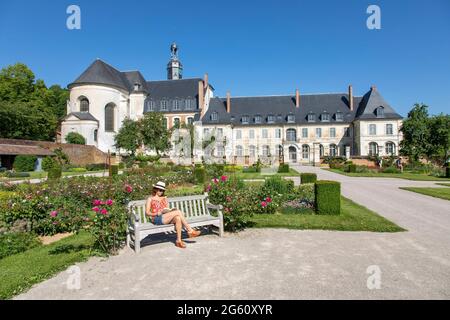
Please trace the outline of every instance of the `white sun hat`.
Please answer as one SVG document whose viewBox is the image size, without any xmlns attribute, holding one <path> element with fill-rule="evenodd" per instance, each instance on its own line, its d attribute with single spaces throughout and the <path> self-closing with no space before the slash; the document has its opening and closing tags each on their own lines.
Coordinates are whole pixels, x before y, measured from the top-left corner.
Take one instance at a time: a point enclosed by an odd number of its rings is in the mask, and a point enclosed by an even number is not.
<svg viewBox="0 0 450 320">
<path fill-rule="evenodd" d="M 156 188 L 164 191 L 166 190 L 165 187 L 166 186 L 164 182 L 160 181 L 159 181 L 155 184 L 153 184 L 153 188 Z"/>
</svg>

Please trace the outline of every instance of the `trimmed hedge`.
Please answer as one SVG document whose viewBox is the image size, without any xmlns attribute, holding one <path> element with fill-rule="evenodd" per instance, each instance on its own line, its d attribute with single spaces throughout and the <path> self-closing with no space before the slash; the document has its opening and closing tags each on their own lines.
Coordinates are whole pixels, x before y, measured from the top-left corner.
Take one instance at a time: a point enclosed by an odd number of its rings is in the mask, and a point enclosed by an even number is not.
<svg viewBox="0 0 450 320">
<path fill-rule="evenodd" d="M 201 184 L 202 184 L 205 182 L 206 176 L 206 172 L 205 168 L 201 167 L 195 166 L 193 174 L 194 174 L 194 178 L 196 183 Z"/>
<path fill-rule="evenodd" d="M 300 174 L 301 180 L 301 184 L 311 183 L 315 183 L 317 180 L 317 175 L 314 173 L 302 173 Z"/>
<path fill-rule="evenodd" d="M 317 214 L 328 215 L 339 215 L 341 206 L 341 186 L 339 182 L 326 180 L 320 180 L 315 183 L 315 209 Z"/>
<path fill-rule="evenodd" d="M 34 169 L 37 158 L 36 156 L 31 156 L 20 155 L 16 156 L 13 164 L 13 168 L 17 171 L 22 172 L 30 171 L 34 171 Z"/>
<path fill-rule="evenodd" d="M 104 163 L 95 163 L 91 164 L 88 164 L 85 166 L 88 171 L 104 170 L 106 166 L 106 164 Z"/>
<path fill-rule="evenodd" d="M 51 168 L 50 168 L 48 172 L 48 178 L 49 180 L 53 180 L 61 178 L 62 174 L 62 170 L 61 166 L 55 166 Z"/>
<path fill-rule="evenodd" d="M 356 173 L 357 166 L 354 164 L 348 164 L 347 169 L 346 171 L 350 173 Z"/>
<path fill-rule="evenodd" d="M 119 166 L 117 165 L 111 165 L 109 168 L 109 176 L 113 176 L 117 175 L 119 170 Z"/>
<path fill-rule="evenodd" d="M 289 171 L 289 164 L 281 164 L 278 169 L 278 173 L 288 173 Z"/>
<path fill-rule="evenodd" d="M 6 177 L 13 178 L 19 178 L 26 177 L 30 177 L 30 174 L 27 172 L 17 172 L 7 171 L 6 173 Z"/>
</svg>

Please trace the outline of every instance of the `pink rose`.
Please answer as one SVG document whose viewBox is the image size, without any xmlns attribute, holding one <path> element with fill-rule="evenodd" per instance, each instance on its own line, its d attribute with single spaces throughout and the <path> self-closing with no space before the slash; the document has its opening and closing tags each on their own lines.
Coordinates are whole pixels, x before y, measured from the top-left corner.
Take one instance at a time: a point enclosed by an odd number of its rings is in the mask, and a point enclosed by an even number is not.
<svg viewBox="0 0 450 320">
<path fill-rule="evenodd" d="M 57 211 L 53 211 L 50 213 L 51 217 L 56 217 L 58 213 Z"/>
<path fill-rule="evenodd" d="M 230 210 L 227 206 L 224 210 L 225 212 L 229 212 Z"/>
<path fill-rule="evenodd" d="M 222 176 L 221 177 L 221 181 L 223 182 L 227 181 L 228 177 L 224 175 Z"/>
<path fill-rule="evenodd" d="M 231 197 L 227 196 L 229 197 L 226 197 L 226 201 L 230 202 L 231 201 L 232 201 Z"/>
<path fill-rule="evenodd" d="M 217 178 L 213 178 L 215 179 L 213 180 L 216 185 L 218 183 L 218 179 Z"/>
<path fill-rule="evenodd" d="M 267 206 L 267 202 L 266 201 L 262 201 L 261 204 L 262 207 L 266 207 Z"/>
<path fill-rule="evenodd" d="M 53 224 L 56 225 L 59 223 L 56 221 L 54 221 Z"/>
<path fill-rule="evenodd" d="M 99 207 L 93 207 L 92 210 L 96 212 L 99 212 L 100 211 Z"/>
<path fill-rule="evenodd" d="M 106 205 L 110 205 L 109 206 L 113 204 L 113 200 L 112 199 L 108 199 L 106 202 Z"/>
<path fill-rule="evenodd" d="M 96 206 L 101 205 L 101 201 L 99 200 L 93 200 L 93 205 Z"/>
<path fill-rule="evenodd" d="M 102 209 L 101 212 L 101 214 L 105 215 L 109 213 L 108 212 L 106 209 Z"/>
<path fill-rule="evenodd" d="M 206 187 L 206 191 L 209 192 L 211 189 L 211 185 L 209 185 Z"/>
<path fill-rule="evenodd" d="M 269 197 L 267 197 L 266 200 L 266 202 L 270 203 L 271 201 L 272 203 L 272 199 Z"/>
<path fill-rule="evenodd" d="M 127 184 L 126 186 L 125 184 L 125 190 L 127 193 L 131 193 L 133 190 L 132 186 Z"/>
</svg>

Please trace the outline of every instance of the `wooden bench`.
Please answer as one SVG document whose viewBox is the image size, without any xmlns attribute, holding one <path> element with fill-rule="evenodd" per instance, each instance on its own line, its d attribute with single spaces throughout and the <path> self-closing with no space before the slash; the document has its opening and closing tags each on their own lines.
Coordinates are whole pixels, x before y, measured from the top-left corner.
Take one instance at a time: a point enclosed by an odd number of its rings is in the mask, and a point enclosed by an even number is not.
<svg viewBox="0 0 450 320">
<path fill-rule="evenodd" d="M 213 226 L 218 227 L 219 236 L 223 237 L 223 224 L 222 205 L 214 205 L 209 203 L 207 193 L 202 195 L 198 195 L 168 198 L 169 207 L 179 209 L 185 214 L 185 218 L 192 227 L 208 226 Z M 127 233 L 127 246 L 131 247 L 132 243 L 136 253 L 140 253 L 141 244 L 140 242 L 149 235 L 174 231 L 174 224 L 164 225 L 155 225 L 151 223 L 151 219 L 145 215 L 145 210 L 146 200 L 139 200 L 128 202 L 128 209 L 129 215 Z M 215 211 L 217 216 L 210 214 Z"/>
</svg>

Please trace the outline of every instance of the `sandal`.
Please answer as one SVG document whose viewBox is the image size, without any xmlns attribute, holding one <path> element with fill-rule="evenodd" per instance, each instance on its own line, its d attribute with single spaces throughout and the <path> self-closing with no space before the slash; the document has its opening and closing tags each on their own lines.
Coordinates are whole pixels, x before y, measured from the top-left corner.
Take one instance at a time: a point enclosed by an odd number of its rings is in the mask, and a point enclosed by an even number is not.
<svg viewBox="0 0 450 320">
<path fill-rule="evenodd" d="M 186 246 L 184 242 L 182 241 L 176 241 L 175 244 L 177 247 L 182 248 L 186 248 Z"/>
<path fill-rule="evenodd" d="M 193 230 L 189 232 L 188 233 L 189 238 L 198 237 L 201 233 L 201 231 Z"/>
</svg>

